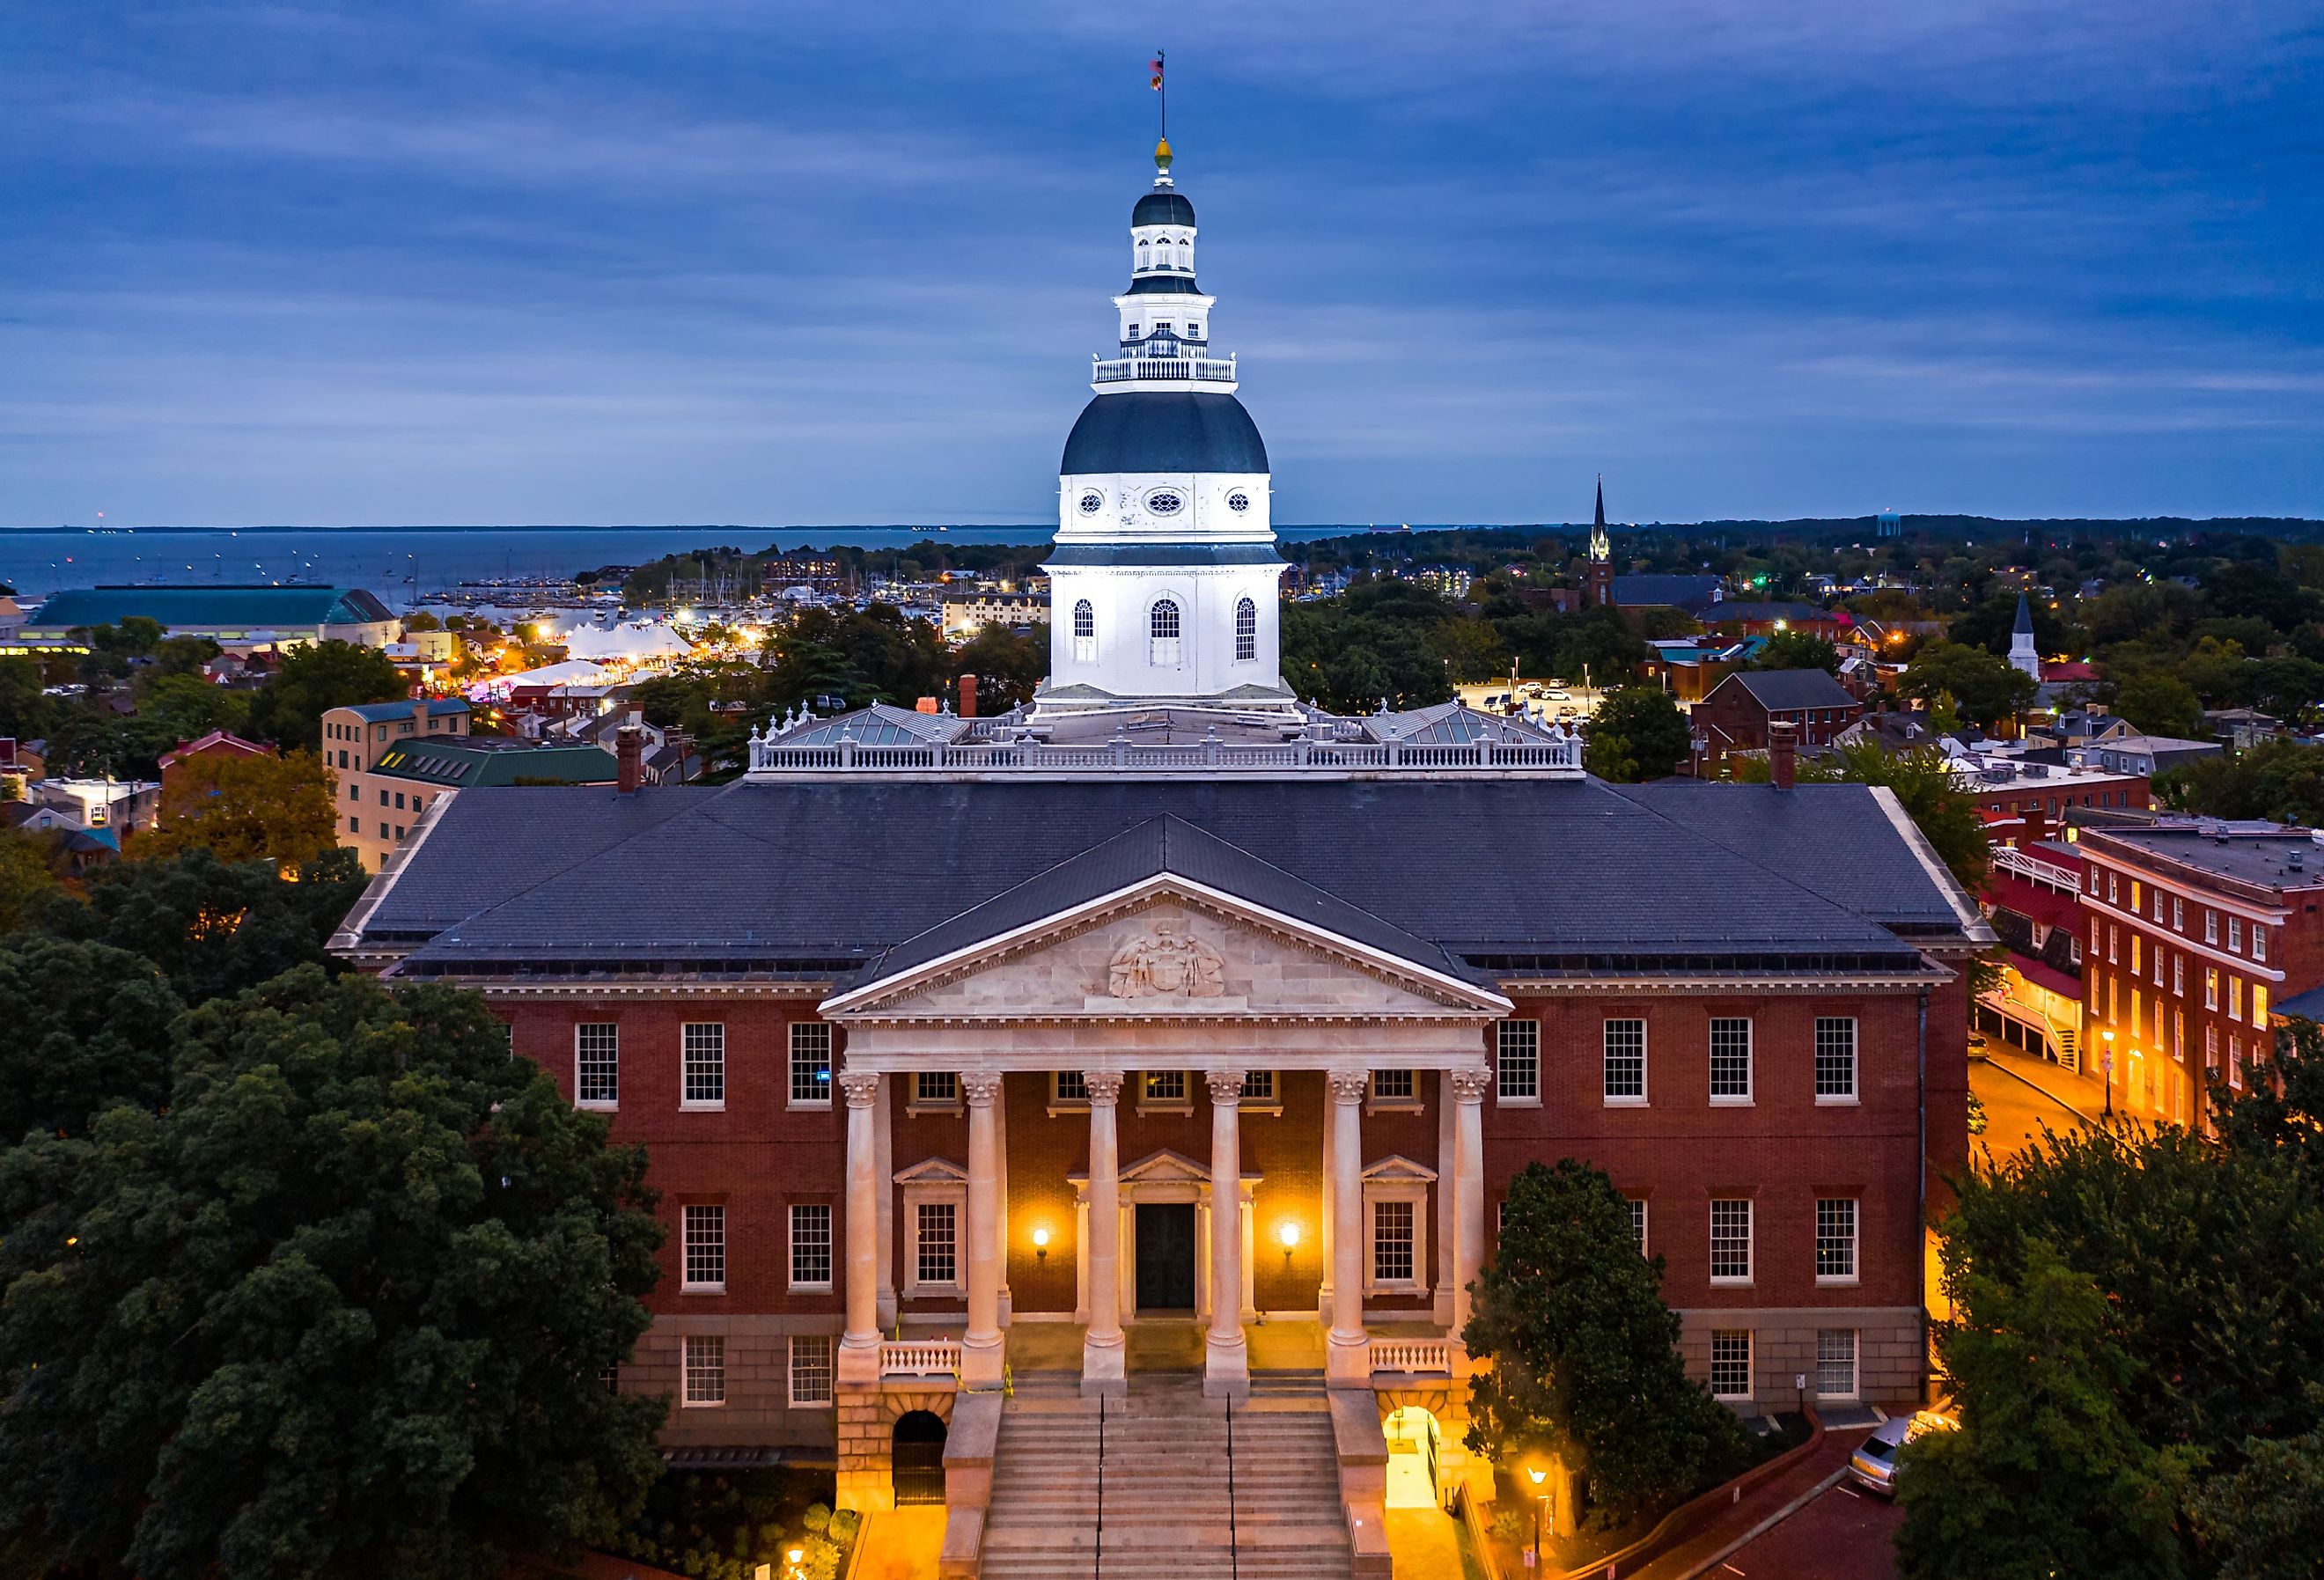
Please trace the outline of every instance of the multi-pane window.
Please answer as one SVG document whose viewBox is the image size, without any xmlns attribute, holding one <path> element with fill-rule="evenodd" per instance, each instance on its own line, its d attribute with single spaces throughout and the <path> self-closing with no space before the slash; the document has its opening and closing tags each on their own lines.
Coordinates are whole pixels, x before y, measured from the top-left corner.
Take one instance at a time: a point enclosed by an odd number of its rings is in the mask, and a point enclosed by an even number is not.
<svg viewBox="0 0 2324 1580">
<path fill-rule="evenodd" d="M 1752 1095 L 1751 1021 L 1744 1018 L 1713 1018 L 1710 1023 L 1710 1095 L 1713 1100 L 1749 1100 Z"/>
<path fill-rule="evenodd" d="M 1497 1063 L 1497 1095 L 1500 1102 L 1537 1102 L 1539 1098 L 1539 1021 L 1532 1020 L 1513 1020 L 1498 1022 Z"/>
<path fill-rule="evenodd" d="M 1234 656 L 1237 661 L 1252 661 L 1257 657 L 1257 610 L 1254 601 L 1246 597 L 1237 603 L 1234 618 Z"/>
<path fill-rule="evenodd" d="M 1748 1282 L 1752 1275 L 1752 1202 L 1748 1198 L 1711 1200 L 1711 1241 L 1710 1276 L 1713 1281 Z"/>
<path fill-rule="evenodd" d="M 1609 1019 L 1603 1023 L 1603 1096 L 1608 1103 L 1646 1101 L 1646 1022 L 1641 1019 Z"/>
<path fill-rule="evenodd" d="M 2171 902 L 2172 913 L 2172 927 L 2178 931 L 2184 932 L 2184 907 L 2182 899 L 2173 896 Z"/>
<path fill-rule="evenodd" d="M 1648 1215 L 1648 1204 L 1645 1198 L 1631 1198 L 1628 1202 L 1634 1241 L 1642 1257 L 1646 1253 Z"/>
<path fill-rule="evenodd" d="M 2230 915 L 2227 920 L 2227 947 L 2230 952 L 2240 952 L 2242 948 L 2242 936 L 2243 925 L 2241 917 Z"/>
<path fill-rule="evenodd" d="M 619 1095 L 618 1027 L 613 1023 L 582 1023 L 576 1027 L 576 1095 L 579 1104 L 612 1106 L 617 1104 Z"/>
<path fill-rule="evenodd" d="M 791 1024 L 789 1039 L 790 1097 L 791 1105 L 828 1105 L 832 1099 L 832 1036 L 829 1023 L 819 1021 L 801 1021 Z"/>
<path fill-rule="evenodd" d="M 688 1205 L 682 1208 L 683 1280 L 686 1289 L 704 1291 L 724 1290 L 726 1274 L 726 1245 L 725 1208 L 719 1205 Z"/>
<path fill-rule="evenodd" d="M 2227 979 L 2228 993 L 2227 1015 L 2232 1020 L 2242 1021 L 2243 982 L 2241 978 L 2231 976 Z"/>
<path fill-rule="evenodd" d="M 794 1204 L 790 1208 L 790 1284 L 795 1288 L 828 1288 L 833 1280 L 833 1207 L 827 1204 Z"/>
<path fill-rule="evenodd" d="M 1416 1278 L 1416 1204 L 1409 1200 L 1388 1200 L 1373 1203 L 1373 1277 L 1378 1284 L 1411 1283 Z"/>
<path fill-rule="evenodd" d="M 2219 975 L 2218 968 L 2206 966 L 2204 975 L 2204 1008 L 2215 1011 L 2218 1008 L 2218 994 Z"/>
<path fill-rule="evenodd" d="M 1855 1279 L 1857 1272 L 1858 1202 L 1852 1198 L 1820 1198 L 1816 1205 L 1815 1268 L 1817 1279 Z"/>
<path fill-rule="evenodd" d="M 1091 1098 L 1085 1073 L 1081 1071 L 1054 1071 L 1053 1095 L 1056 1100 L 1062 1103 L 1087 1103 Z"/>
<path fill-rule="evenodd" d="M 1144 1072 L 1144 1098 L 1150 1103 L 1184 1103 L 1189 1101 L 1189 1089 L 1187 1073 L 1182 1070 Z"/>
<path fill-rule="evenodd" d="M 685 1104 L 723 1105 L 724 1095 L 724 1025 L 715 1023 L 686 1023 L 682 1029 L 682 1100 Z"/>
<path fill-rule="evenodd" d="M 827 1406 L 834 1402 L 835 1368 L 835 1341 L 830 1335 L 793 1335 L 788 1340 L 789 1401 L 793 1407 Z"/>
<path fill-rule="evenodd" d="M 2174 954 L 2172 958 L 2172 991 L 2174 996 L 2184 996 L 2184 977 L 2185 957 L 2183 954 Z"/>
<path fill-rule="evenodd" d="M 2267 1023 L 2267 988 L 2263 984 L 2255 982 L 2251 984 L 2251 1022 L 2255 1027 L 2264 1028 Z"/>
<path fill-rule="evenodd" d="M 918 1204 L 916 1213 L 916 1282 L 924 1285 L 954 1285 L 958 1283 L 958 1213 L 956 1204 L 950 1202 L 924 1202 Z"/>
<path fill-rule="evenodd" d="M 725 1401 L 726 1389 L 724 1342 L 722 1335 L 686 1335 L 683 1339 L 683 1404 L 687 1407 L 721 1405 Z"/>
<path fill-rule="evenodd" d="M 1246 1071 L 1240 1092 L 1240 1100 L 1245 1103 L 1273 1103 L 1276 1098 L 1276 1073 L 1272 1070 Z"/>
<path fill-rule="evenodd" d="M 1817 1336 L 1815 1389 L 1819 1397 L 1851 1399 L 1858 1393 L 1857 1371 L 1857 1331 L 1844 1330 L 1818 1330 Z"/>
<path fill-rule="evenodd" d="M 2227 1041 L 2227 1084 L 2231 1089 L 2240 1090 L 2243 1085 L 2243 1050 L 2240 1037 L 2230 1035 Z"/>
<path fill-rule="evenodd" d="M 1410 1069 L 1383 1069 L 1371 1071 L 1371 1094 L 1375 1102 L 1409 1102 L 1416 1100 L 1416 1072 Z"/>
<path fill-rule="evenodd" d="M 1714 1330 L 1711 1335 L 1710 1390 L 1715 1397 L 1725 1399 L 1744 1399 L 1751 1396 L 1751 1368 L 1752 1335 L 1749 1330 Z"/>
<path fill-rule="evenodd" d="M 1846 1017 L 1818 1017 L 1814 1026 L 1814 1096 L 1825 1100 L 1851 1099 L 1857 1095 L 1857 1021 Z"/>
<path fill-rule="evenodd" d="M 1180 661 L 1180 609 L 1175 601 L 1166 598 L 1157 601 L 1149 613 L 1149 661 L 1155 666 L 1176 666 Z"/>
<path fill-rule="evenodd" d="M 1085 663 L 1095 661 L 1097 654 L 1093 606 L 1088 599 L 1076 601 L 1073 614 L 1073 631 L 1075 661 Z"/>
<path fill-rule="evenodd" d="M 2264 962 L 2267 958 L 2266 929 L 2255 923 L 2251 929 L 2251 956 L 2255 961 Z"/>
<path fill-rule="evenodd" d="M 918 1071 L 915 1076 L 914 1103 L 924 1105 L 940 1105 L 955 1104 L 961 1100 L 957 1073 L 946 1071 Z"/>
<path fill-rule="evenodd" d="M 2207 944 L 2216 945 L 2218 941 L 2218 926 L 2219 913 L 2215 910 L 2207 908 L 2204 916 L 2204 938 Z"/>
</svg>

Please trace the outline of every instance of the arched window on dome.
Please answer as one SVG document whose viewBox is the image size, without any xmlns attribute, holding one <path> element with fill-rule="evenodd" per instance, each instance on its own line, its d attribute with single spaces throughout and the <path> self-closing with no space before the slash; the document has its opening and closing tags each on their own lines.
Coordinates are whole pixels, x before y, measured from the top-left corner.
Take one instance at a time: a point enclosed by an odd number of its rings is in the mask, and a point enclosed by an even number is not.
<svg viewBox="0 0 2324 1580">
<path fill-rule="evenodd" d="M 1093 608 L 1090 601 L 1083 599 L 1074 604 L 1072 618 L 1074 659 L 1077 662 L 1091 663 L 1096 661 L 1097 647 Z"/>
<path fill-rule="evenodd" d="M 1255 602 L 1248 596 L 1238 601 L 1234 615 L 1234 657 L 1237 661 L 1256 661 L 1258 642 L 1258 625 Z"/>
<path fill-rule="evenodd" d="M 1180 610 L 1176 602 L 1164 597 L 1152 605 L 1149 619 L 1149 661 L 1152 666 L 1175 668 L 1180 663 Z"/>
<path fill-rule="evenodd" d="M 1179 269 L 1191 272 L 1193 267 L 1192 259 L 1193 243 L 1188 239 L 1181 239 L 1176 245 L 1176 263 Z"/>
<path fill-rule="evenodd" d="M 1141 238 L 1136 242 L 1135 267 L 1136 271 L 1144 271 L 1151 267 L 1152 254 L 1148 239 Z"/>
</svg>

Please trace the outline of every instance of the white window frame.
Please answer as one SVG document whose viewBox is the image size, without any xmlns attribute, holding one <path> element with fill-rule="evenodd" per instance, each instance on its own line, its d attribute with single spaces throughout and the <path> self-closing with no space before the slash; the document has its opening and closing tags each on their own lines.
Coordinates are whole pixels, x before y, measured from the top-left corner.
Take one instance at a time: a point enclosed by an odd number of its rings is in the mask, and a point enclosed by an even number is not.
<svg viewBox="0 0 2324 1580">
<path fill-rule="evenodd" d="M 1753 1285 L 1756 1270 L 1756 1210 L 1753 1197 L 1711 1197 L 1709 1212 L 1709 1282 L 1715 1287 L 1746 1288 Z M 1744 1271 L 1739 1275 L 1717 1271 L 1721 1242 L 1720 1229 L 1720 1208 L 1739 1205 L 1742 1208 Z"/>
<path fill-rule="evenodd" d="M 2172 899 L 2172 925 L 2174 931 L 2183 934 L 2185 930 L 2184 922 L 2184 902 L 2181 897 L 2174 895 Z"/>
<path fill-rule="evenodd" d="M 1190 1114 L 1193 1111 L 1193 1094 L 1194 1084 L 1190 1071 L 1184 1069 L 1158 1069 L 1137 1071 L 1137 1111 L 1141 1116 L 1149 1113 Z M 1156 1089 L 1158 1083 L 1166 1088 L 1165 1093 L 1157 1095 Z"/>
<path fill-rule="evenodd" d="M 1756 1339 L 1754 1329 L 1716 1329 L 1711 1333 L 1709 1372 L 1709 1386 L 1714 1398 L 1722 1400 L 1748 1400 L 1755 1397 L 1753 1382 L 1756 1372 Z M 1731 1354 L 1721 1357 L 1720 1349 L 1738 1338 L 1742 1344 L 1742 1386 L 1739 1391 L 1730 1388 L 1721 1391 L 1721 1365 L 1731 1367 L 1736 1360 Z"/>
<path fill-rule="evenodd" d="M 835 1039 L 830 1023 L 819 1021 L 802 1021 L 790 1023 L 788 1037 L 788 1106 L 794 1108 L 826 1110 L 833 1106 Z M 808 1091 L 821 1094 L 801 1096 L 802 1058 L 809 1076 Z M 819 1086 L 812 1080 L 813 1072 L 819 1067 L 822 1076 Z"/>
<path fill-rule="evenodd" d="M 600 1112 L 615 1112 L 619 1105 L 620 1067 L 618 1022 L 584 1022 L 576 1024 L 574 1030 L 574 1056 L 576 1106 L 581 1109 Z M 610 1053 L 612 1095 L 608 1097 L 591 1097 L 585 1095 L 584 1034 L 599 1030 L 610 1033 L 611 1046 L 605 1051 Z"/>
<path fill-rule="evenodd" d="M 2217 1012 L 2219 1006 L 2218 988 L 2220 973 L 2216 966 L 2206 966 L 2204 976 L 2204 1007 L 2207 1011 Z"/>
<path fill-rule="evenodd" d="M 933 1113 L 957 1114 L 964 1110 L 957 1071 L 919 1070 L 911 1073 L 907 1112 L 912 1115 Z M 951 1083 L 950 1095 L 943 1095 L 940 1087 L 935 1095 L 931 1095 L 927 1083 L 933 1081 L 941 1082 L 946 1080 Z"/>
<path fill-rule="evenodd" d="M 1425 1201 L 1406 1194 L 1381 1191 L 1370 1194 L 1365 1205 L 1367 1245 L 1365 1293 L 1425 1293 Z M 1411 1275 L 1402 1279 L 1383 1279 L 1379 1273 L 1379 1255 L 1384 1242 L 1380 1231 L 1383 1208 L 1410 1215 Z"/>
<path fill-rule="evenodd" d="M 1098 648 L 1093 606 L 1090 599 L 1076 600 L 1072 615 L 1072 633 L 1075 662 L 1093 663 L 1097 661 Z"/>
<path fill-rule="evenodd" d="M 1641 1107 L 1649 1105 L 1650 1099 L 1647 1021 L 1644 1017 L 1608 1017 L 1601 1023 L 1601 1097 L 1605 1107 Z M 1626 1037 L 1631 1028 L 1636 1031 L 1636 1092 L 1615 1093 L 1614 1088 L 1615 1039 L 1618 1027 Z M 1625 1049 L 1626 1057 L 1631 1050 Z"/>
<path fill-rule="evenodd" d="M 725 1105 L 725 1041 L 724 1022 L 686 1022 L 681 1025 L 680 1107 L 683 1112 L 722 1112 Z M 697 1078 L 706 1080 L 714 1077 L 708 1065 L 698 1070 L 696 1067 L 696 1058 L 713 1051 L 706 1044 L 715 1042 L 716 1097 L 693 1096 Z M 705 1047 L 696 1049 L 697 1034 L 715 1031 L 715 1038 L 701 1037 Z"/>
<path fill-rule="evenodd" d="M 836 1344 L 833 1335 L 793 1334 L 788 1338 L 786 1366 L 788 1404 L 793 1409 L 833 1409 L 835 1402 L 835 1372 Z M 803 1372 L 811 1385 L 804 1391 L 801 1385 Z M 812 1385 L 819 1376 L 821 1392 L 815 1391 Z"/>
<path fill-rule="evenodd" d="M 1091 1104 L 1086 1072 L 1079 1070 L 1056 1070 L 1050 1072 L 1049 1104 L 1053 1112 L 1063 1108 L 1085 1109 Z"/>
<path fill-rule="evenodd" d="M 968 1257 L 965 1186 L 927 1184 L 906 1187 L 905 1222 L 907 1234 L 905 1298 L 960 1297 L 965 1294 L 965 1264 Z M 951 1215 L 951 1252 L 953 1276 L 950 1280 L 923 1278 L 922 1269 L 923 1212 L 935 1209 L 949 1209 Z"/>
<path fill-rule="evenodd" d="M 2255 962 L 2265 963 L 2267 959 L 2267 929 L 2262 924 L 2255 922 L 2250 928 L 2251 947 L 2250 956 Z"/>
<path fill-rule="evenodd" d="M 1419 1073 L 1416 1069 L 1398 1067 L 1369 1071 L 1366 1113 L 1383 1112 L 1418 1112 L 1424 1108 Z M 1392 1085 L 1402 1085 L 1404 1091 L 1383 1090 L 1383 1077 L 1389 1077 Z"/>
<path fill-rule="evenodd" d="M 2204 943 L 2215 947 L 2218 944 L 2218 927 L 2219 912 L 2214 908 L 2206 907 L 2204 917 Z"/>
<path fill-rule="evenodd" d="M 724 1294 L 728 1267 L 726 1215 L 724 1204 L 684 1204 L 680 1209 L 681 1292 L 694 1294 Z M 715 1278 L 696 1278 L 696 1252 L 703 1249 L 706 1272 L 710 1251 L 715 1250 Z"/>
<path fill-rule="evenodd" d="M 1181 667 L 1185 618 L 1185 610 L 1175 596 L 1165 596 L 1155 600 L 1146 612 L 1148 629 L 1148 665 L 1153 668 L 1176 670 Z M 1169 609 L 1170 635 L 1161 635 L 1159 628 L 1163 623 L 1161 612 L 1165 605 Z"/>
<path fill-rule="evenodd" d="M 681 1407 L 686 1408 L 721 1408 L 727 1402 L 727 1374 L 724 1335 L 687 1335 L 681 1336 Z M 697 1391 L 697 1377 L 703 1385 Z"/>
<path fill-rule="evenodd" d="M 1819 1329 L 1816 1335 L 1816 1350 L 1811 1378 L 1818 1400 L 1857 1400 L 1860 1393 L 1860 1368 L 1861 1341 L 1859 1333 L 1854 1329 Z M 1846 1339 L 1848 1385 L 1845 1391 L 1828 1391 L 1824 1386 L 1826 1364 L 1838 1364 L 1836 1357 L 1827 1355 L 1827 1340 Z"/>
<path fill-rule="evenodd" d="M 1755 1104 L 1756 1082 L 1755 1035 L 1752 1018 L 1746 1016 L 1710 1016 L 1706 1034 L 1707 1080 L 1711 1090 L 1709 1103 L 1715 1106 L 1749 1106 Z M 1718 1092 L 1718 1042 L 1722 1027 L 1730 1030 L 1739 1024 L 1743 1029 L 1743 1090 L 1740 1094 Z"/>
<path fill-rule="evenodd" d="M 1258 612 L 1255 601 L 1246 596 L 1236 603 L 1233 618 L 1234 631 L 1233 661 L 1240 663 L 1256 662 L 1258 656 Z"/>
<path fill-rule="evenodd" d="M 833 1289 L 835 1273 L 835 1210 L 830 1203 L 791 1203 L 786 1214 L 787 1227 L 786 1264 L 788 1289 L 799 1292 L 827 1292 Z M 821 1243 L 825 1270 L 822 1280 L 798 1278 L 801 1250 L 810 1243 L 801 1238 L 802 1214 L 809 1224 L 818 1213 L 822 1227 Z"/>
<path fill-rule="evenodd" d="M 1541 1022 L 1536 1019 L 1507 1019 L 1496 1023 L 1496 1101 L 1499 1107 L 1541 1105 Z M 1512 1083 L 1512 1073 L 1522 1068 L 1523 1079 Z"/>
<path fill-rule="evenodd" d="M 2231 953 L 2241 953 L 2243 947 L 2243 921 L 2239 916 L 2230 913 L 2227 919 L 2227 948 Z"/>
<path fill-rule="evenodd" d="M 1858 1284 L 1861 1229 L 1860 1197 L 1818 1197 L 1815 1205 L 1814 1247 L 1815 1281 L 1818 1287 L 1842 1287 Z M 1836 1230 L 1844 1218 L 1845 1234 L 1833 1234 L 1829 1239 L 1836 1252 L 1844 1252 L 1847 1270 L 1825 1272 L 1827 1207 L 1833 1209 L 1831 1219 Z"/>
<path fill-rule="evenodd" d="M 1857 1017 L 1819 1016 L 1813 1021 L 1812 1081 L 1814 1103 L 1819 1106 L 1856 1105 L 1861 1102 L 1860 1027 Z M 1838 1039 L 1844 1028 L 1846 1041 L 1846 1090 L 1826 1093 L 1826 1035 Z"/>
<path fill-rule="evenodd" d="M 1627 1198 L 1630 1212 L 1631 1228 L 1637 1249 L 1642 1258 L 1649 1257 L 1650 1214 L 1650 1202 L 1646 1197 Z"/>
</svg>

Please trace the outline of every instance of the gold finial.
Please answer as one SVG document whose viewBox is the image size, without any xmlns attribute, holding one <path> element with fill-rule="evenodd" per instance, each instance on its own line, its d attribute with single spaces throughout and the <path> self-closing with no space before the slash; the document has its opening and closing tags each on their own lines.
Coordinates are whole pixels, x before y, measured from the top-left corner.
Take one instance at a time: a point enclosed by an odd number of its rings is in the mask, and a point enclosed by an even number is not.
<svg viewBox="0 0 2324 1580">
<path fill-rule="evenodd" d="M 1169 172 L 1173 159 L 1172 152 L 1166 137 L 1157 141 L 1153 158 L 1158 173 L 1166 175 Z"/>
</svg>

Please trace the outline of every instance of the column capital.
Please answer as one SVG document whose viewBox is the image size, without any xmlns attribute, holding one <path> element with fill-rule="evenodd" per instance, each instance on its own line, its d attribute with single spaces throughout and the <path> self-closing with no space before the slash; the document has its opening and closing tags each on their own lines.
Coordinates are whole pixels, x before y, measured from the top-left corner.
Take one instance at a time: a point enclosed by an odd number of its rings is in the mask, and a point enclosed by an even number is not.
<svg viewBox="0 0 2324 1580">
<path fill-rule="evenodd" d="M 990 1072 L 963 1073 L 958 1076 L 961 1092 L 967 1105 L 972 1108 L 991 1107 L 1002 1089 L 1003 1078 L 1001 1074 Z"/>
<path fill-rule="evenodd" d="M 1448 1070 L 1446 1077 L 1456 1100 L 1462 1104 L 1480 1104 L 1490 1086 L 1492 1078 L 1490 1072 L 1479 1068 Z"/>
<path fill-rule="evenodd" d="M 1370 1073 L 1365 1069 L 1335 1068 L 1328 1072 L 1327 1082 L 1332 1098 L 1337 1104 L 1352 1105 L 1363 1102 L 1369 1091 Z"/>
<path fill-rule="evenodd" d="M 1117 1105 L 1125 1078 L 1124 1073 L 1117 1070 L 1093 1070 L 1083 1072 L 1092 1107 Z"/>
<path fill-rule="evenodd" d="M 1245 1082 L 1245 1072 L 1239 1069 L 1214 1069 L 1204 1072 L 1204 1078 L 1213 1103 L 1220 1104 L 1239 1104 Z"/>
<path fill-rule="evenodd" d="M 850 1071 L 837 1076 L 837 1083 L 844 1095 L 846 1105 L 852 1108 L 869 1108 L 875 1104 L 881 1077 L 878 1071 Z"/>
</svg>

